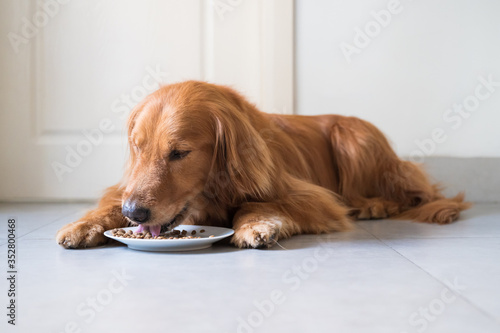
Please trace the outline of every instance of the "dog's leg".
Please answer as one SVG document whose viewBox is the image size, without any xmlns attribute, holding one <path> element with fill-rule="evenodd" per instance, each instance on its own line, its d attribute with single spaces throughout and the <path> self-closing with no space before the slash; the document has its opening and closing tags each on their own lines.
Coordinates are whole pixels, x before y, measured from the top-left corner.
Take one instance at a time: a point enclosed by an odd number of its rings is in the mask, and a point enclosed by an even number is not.
<svg viewBox="0 0 500 333">
<path fill-rule="evenodd" d="M 351 226 L 350 221 L 347 216 L 348 210 L 339 202 L 334 194 L 324 188 L 296 179 L 291 179 L 288 183 L 287 195 L 272 202 L 249 202 L 242 205 L 233 218 L 233 226 L 235 233 L 232 239 L 232 243 L 239 247 L 264 248 L 271 247 L 279 239 L 287 238 L 295 234 L 308 233 L 315 234 L 348 230 Z"/>
<path fill-rule="evenodd" d="M 352 208 L 351 214 L 360 219 L 395 217 L 396 218 L 410 218 L 417 221 L 439 223 L 448 223 L 457 219 L 461 210 L 468 208 L 469 204 L 463 202 L 463 195 L 459 195 L 454 198 L 448 199 L 443 197 L 438 186 L 432 184 L 421 168 L 413 163 L 399 159 L 390 146 L 386 138 L 375 126 L 358 118 L 337 116 L 331 130 L 331 139 L 339 186 L 338 192 L 346 204 Z"/>
<path fill-rule="evenodd" d="M 80 220 L 66 225 L 57 232 L 56 239 L 59 244 L 66 248 L 81 248 L 94 247 L 106 243 L 107 239 L 103 234 L 106 230 L 120 227 L 124 227 L 128 225 L 127 221 L 121 213 L 121 197 L 122 191 L 118 186 L 114 186 L 107 189 L 97 208 L 88 212 Z"/>
<path fill-rule="evenodd" d="M 273 210 L 272 204 L 266 203 L 245 203 L 233 219 L 233 226 L 235 233 L 231 241 L 232 243 L 241 248 L 249 247 L 252 248 L 265 248 L 270 247 L 280 238 L 284 238 L 287 229 L 293 229 L 293 221 L 290 220 L 278 210 Z"/>
<path fill-rule="evenodd" d="M 351 202 L 350 204 L 353 208 L 350 213 L 350 215 L 360 220 L 371 219 L 379 219 L 391 217 L 398 215 L 400 211 L 400 205 L 396 202 L 385 200 L 382 198 L 370 198 L 368 199 L 356 200 Z"/>
</svg>

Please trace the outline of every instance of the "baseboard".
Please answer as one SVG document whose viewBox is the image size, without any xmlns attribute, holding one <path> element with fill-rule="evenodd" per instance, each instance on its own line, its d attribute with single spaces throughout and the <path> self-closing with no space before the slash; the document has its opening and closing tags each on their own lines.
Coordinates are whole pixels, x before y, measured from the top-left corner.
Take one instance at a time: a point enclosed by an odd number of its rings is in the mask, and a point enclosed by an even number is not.
<svg viewBox="0 0 500 333">
<path fill-rule="evenodd" d="M 438 182 L 445 187 L 444 193 L 448 196 L 452 196 L 462 191 L 465 191 L 466 199 L 473 202 L 500 202 L 500 158 L 466 158 L 444 157 L 427 157 L 423 165 L 426 170 L 434 181 Z"/>
</svg>

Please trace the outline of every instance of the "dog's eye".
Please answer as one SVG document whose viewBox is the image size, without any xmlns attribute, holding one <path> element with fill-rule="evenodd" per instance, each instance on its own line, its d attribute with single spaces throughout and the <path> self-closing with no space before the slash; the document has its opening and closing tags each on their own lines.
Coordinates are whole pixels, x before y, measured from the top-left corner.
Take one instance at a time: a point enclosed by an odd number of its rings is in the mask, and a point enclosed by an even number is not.
<svg viewBox="0 0 500 333">
<path fill-rule="evenodd" d="M 190 152 L 191 151 L 186 151 L 174 150 L 170 152 L 169 156 L 169 160 L 172 161 L 179 160 L 187 156 Z"/>
</svg>

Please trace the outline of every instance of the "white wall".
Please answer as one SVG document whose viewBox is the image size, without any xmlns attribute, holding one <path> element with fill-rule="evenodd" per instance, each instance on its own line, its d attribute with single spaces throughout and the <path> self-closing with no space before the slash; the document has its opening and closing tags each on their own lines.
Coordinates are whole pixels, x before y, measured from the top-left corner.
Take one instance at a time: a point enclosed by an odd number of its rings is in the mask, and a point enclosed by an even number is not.
<svg viewBox="0 0 500 333">
<path fill-rule="evenodd" d="M 500 157 L 500 2 L 495 0 L 467 1 L 463 0 L 417 1 L 403 0 L 399 1 L 379 0 L 352 1 L 348 0 L 296 0 L 296 112 L 302 115 L 333 113 L 358 116 L 371 121 L 387 134 L 399 154 L 420 161 L 429 155 L 461 157 Z M 355 47 L 356 28 L 365 29 L 367 25 L 373 32 L 369 42 L 357 40 L 359 48 L 346 58 L 341 48 Z M 390 22 L 384 27 L 376 22 L 371 12 L 387 11 L 388 5 L 393 11 Z M 476 90 L 481 81 L 477 77 L 489 78 L 499 83 L 491 92 L 483 87 Z M 465 101 L 470 110 L 461 114 L 448 110 L 455 104 L 461 104 Z M 431 141 L 433 133 L 438 136 Z"/>
</svg>

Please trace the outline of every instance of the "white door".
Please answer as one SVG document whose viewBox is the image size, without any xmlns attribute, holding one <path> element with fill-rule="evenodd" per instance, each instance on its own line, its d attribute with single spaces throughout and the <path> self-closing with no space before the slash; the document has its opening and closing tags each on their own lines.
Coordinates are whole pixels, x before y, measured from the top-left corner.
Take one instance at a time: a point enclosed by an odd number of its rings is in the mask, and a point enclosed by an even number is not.
<svg viewBox="0 0 500 333">
<path fill-rule="evenodd" d="M 139 100 L 162 84 L 191 79 L 197 79 L 230 85 L 243 92 L 262 109 L 269 112 L 293 112 L 293 1 L 191 0 L 103 1 L 95 0 L 80 1 L 58 0 L 34 1 L 0 1 L 0 33 L 2 37 L 0 55 L 1 76 L 0 81 L 0 201 L 96 199 L 104 188 L 120 181 L 127 153 L 125 124 L 128 112 Z"/>
</svg>

